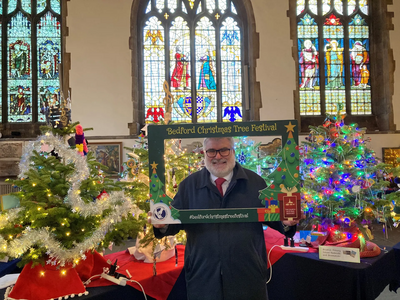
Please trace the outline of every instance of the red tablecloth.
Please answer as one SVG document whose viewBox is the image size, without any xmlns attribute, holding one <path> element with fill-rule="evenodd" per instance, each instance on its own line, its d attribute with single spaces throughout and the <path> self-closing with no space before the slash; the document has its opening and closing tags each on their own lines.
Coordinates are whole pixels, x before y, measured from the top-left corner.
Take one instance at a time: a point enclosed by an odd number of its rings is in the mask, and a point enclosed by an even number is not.
<svg viewBox="0 0 400 300">
<path fill-rule="evenodd" d="M 166 300 L 182 270 L 184 262 L 184 246 L 178 244 L 177 248 L 178 254 L 178 267 L 175 266 L 175 257 L 163 262 L 156 263 L 157 272 L 157 276 L 153 276 L 153 264 L 137 260 L 126 251 L 119 252 L 107 255 L 105 258 L 113 263 L 118 259 L 118 272 L 127 275 L 126 269 L 132 275 L 132 279 L 138 281 L 143 287 L 147 295 L 159 300 Z M 287 251 L 283 250 L 279 247 L 272 247 L 276 245 L 283 245 L 284 235 L 272 229 L 268 228 L 264 233 L 267 250 L 272 265 L 282 257 Z M 113 283 L 104 279 L 96 279 L 88 285 L 91 287 L 112 285 Z M 141 290 L 139 286 L 135 283 L 129 282 L 128 284 L 137 289 Z"/>
<path fill-rule="evenodd" d="M 127 275 L 126 269 L 132 275 L 132 279 L 139 282 L 143 287 L 146 294 L 156 299 L 162 300 L 166 300 L 183 268 L 184 256 L 184 246 L 178 244 L 177 248 L 178 254 L 178 266 L 175 268 L 175 257 L 163 262 L 159 262 L 156 264 L 157 276 L 153 276 L 153 263 L 145 263 L 136 259 L 126 251 L 119 252 L 107 255 L 105 258 L 111 260 L 113 264 L 117 258 L 118 260 L 117 264 L 119 268 L 117 272 Z M 90 283 L 88 287 L 92 287 L 112 285 L 113 283 L 107 280 L 100 278 L 102 279 L 96 279 Z M 141 290 L 137 284 L 132 282 L 127 283 L 136 289 Z"/>
</svg>

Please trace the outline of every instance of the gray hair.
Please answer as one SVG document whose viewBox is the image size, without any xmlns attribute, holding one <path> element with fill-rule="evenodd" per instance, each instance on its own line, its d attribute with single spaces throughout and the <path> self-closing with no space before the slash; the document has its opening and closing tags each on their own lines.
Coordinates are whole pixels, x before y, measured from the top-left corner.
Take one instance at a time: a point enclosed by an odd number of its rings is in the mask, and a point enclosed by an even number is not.
<svg viewBox="0 0 400 300">
<path fill-rule="evenodd" d="M 205 151 L 206 145 L 207 144 L 209 140 L 215 140 L 219 141 L 217 140 L 227 139 L 230 143 L 231 149 L 235 148 L 234 147 L 234 139 L 231 137 L 206 137 L 205 139 L 204 137 L 203 144 L 203 148 Z"/>
</svg>

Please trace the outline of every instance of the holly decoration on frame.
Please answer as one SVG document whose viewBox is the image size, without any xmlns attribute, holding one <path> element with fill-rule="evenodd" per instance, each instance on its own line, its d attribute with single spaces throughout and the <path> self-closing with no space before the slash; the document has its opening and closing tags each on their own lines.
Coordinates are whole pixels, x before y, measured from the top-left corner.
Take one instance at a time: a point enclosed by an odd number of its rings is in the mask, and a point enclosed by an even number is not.
<svg viewBox="0 0 400 300">
<path fill-rule="evenodd" d="M 163 203 L 167 205 L 168 205 L 171 210 L 171 214 L 172 218 L 177 219 L 179 218 L 179 211 L 172 207 L 170 203 L 174 200 L 168 196 L 164 191 L 163 188 L 164 184 L 160 180 L 156 171 L 158 163 L 157 165 L 154 161 L 151 165 L 153 171 L 149 182 L 150 188 L 150 196 L 149 194 L 150 199 L 154 204 L 159 203 Z"/>
</svg>

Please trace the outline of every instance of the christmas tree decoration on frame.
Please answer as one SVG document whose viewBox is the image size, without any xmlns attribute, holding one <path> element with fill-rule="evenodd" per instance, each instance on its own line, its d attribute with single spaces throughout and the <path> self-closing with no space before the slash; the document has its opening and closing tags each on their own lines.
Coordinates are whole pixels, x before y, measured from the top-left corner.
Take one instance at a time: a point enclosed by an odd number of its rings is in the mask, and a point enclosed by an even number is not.
<svg viewBox="0 0 400 300">
<path fill-rule="evenodd" d="M 282 159 L 277 168 L 272 173 L 267 176 L 267 180 L 271 182 L 268 187 L 260 191 L 260 198 L 266 209 L 272 213 L 279 212 L 281 220 L 290 220 L 299 219 L 301 215 L 301 210 L 300 195 L 299 191 L 300 187 L 299 162 L 299 147 L 293 137 L 294 126 L 290 121 L 289 124 L 284 126 L 287 128 L 288 136 L 285 145 L 277 156 L 282 158 Z M 271 221 L 269 219 L 264 221 Z"/>
</svg>

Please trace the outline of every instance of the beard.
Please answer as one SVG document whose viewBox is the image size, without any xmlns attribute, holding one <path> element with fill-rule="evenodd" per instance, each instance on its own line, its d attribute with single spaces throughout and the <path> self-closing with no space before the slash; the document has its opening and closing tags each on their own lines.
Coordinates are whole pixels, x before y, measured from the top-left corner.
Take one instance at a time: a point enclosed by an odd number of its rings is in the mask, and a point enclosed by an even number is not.
<svg viewBox="0 0 400 300">
<path fill-rule="evenodd" d="M 230 174 L 233 169 L 234 169 L 235 165 L 235 161 L 234 156 L 227 158 L 223 158 L 217 159 L 215 158 L 211 160 L 205 159 L 205 165 L 207 170 L 213 175 L 217 177 L 224 177 Z"/>
</svg>

